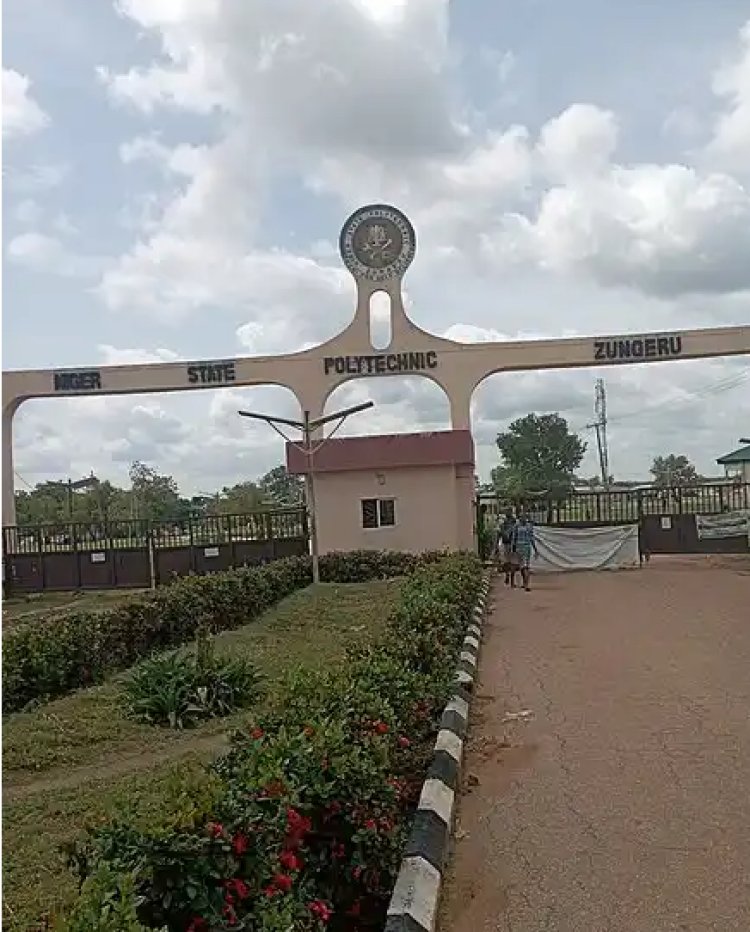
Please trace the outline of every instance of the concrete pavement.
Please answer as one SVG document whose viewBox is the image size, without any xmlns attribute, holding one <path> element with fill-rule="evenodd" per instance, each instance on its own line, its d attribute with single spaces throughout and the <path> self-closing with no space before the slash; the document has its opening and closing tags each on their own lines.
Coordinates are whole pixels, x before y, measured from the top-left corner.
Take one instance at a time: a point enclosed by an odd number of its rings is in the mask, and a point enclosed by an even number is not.
<svg viewBox="0 0 750 932">
<path fill-rule="evenodd" d="M 442 932 L 750 932 L 750 564 L 737 559 L 655 559 L 642 570 L 540 577 L 531 593 L 505 590 L 500 579 L 494 586 L 495 607 L 487 621 L 453 858 L 441 912 Z M 533 718 L 512 718 L 513 714 L 531 711 Z"/>
</svg>

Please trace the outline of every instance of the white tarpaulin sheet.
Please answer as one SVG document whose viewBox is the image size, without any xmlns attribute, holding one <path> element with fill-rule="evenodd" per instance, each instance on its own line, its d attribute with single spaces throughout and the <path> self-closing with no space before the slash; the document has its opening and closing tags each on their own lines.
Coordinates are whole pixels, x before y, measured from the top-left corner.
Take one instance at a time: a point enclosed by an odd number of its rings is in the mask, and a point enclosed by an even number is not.
<svg viewBox="0 0 750 932">
<path fill-rule="evenodd" d="M 539 556 L 532 560 L 532 570 L 539 572 L 560 572 L 580 570 L 595 570 L 632 568 L 640 566 L 640 558 L 637 526 L 633 525 L 600 528 L 572 529 L 535 525 L 534 530 Z"/>
<path fill-rule="evenodd" d="M 714 515 L 696 515 L 696 526 L 699 539 L 720 539 L 746 536 L 750 539 L 750 511 L 737 511 Z"/>
</svg>

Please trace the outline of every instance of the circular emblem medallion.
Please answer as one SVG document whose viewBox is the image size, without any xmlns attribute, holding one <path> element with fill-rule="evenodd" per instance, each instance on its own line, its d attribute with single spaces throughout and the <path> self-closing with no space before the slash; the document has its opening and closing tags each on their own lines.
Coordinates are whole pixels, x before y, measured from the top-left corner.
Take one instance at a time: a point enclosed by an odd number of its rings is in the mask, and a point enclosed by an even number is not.
<svg viewBox="0 0 750 932">
<path fill-rule="evenodd" d="M 369 205 L 356 210 L 344 224 L 340 237 L 340 252 L 345 265 L 355 278 L 378 282 L 401 278 L 413 260 L 416 248 L 415 232 L 409 220 L 401 211 L 389 205 Z"/>
</svg>

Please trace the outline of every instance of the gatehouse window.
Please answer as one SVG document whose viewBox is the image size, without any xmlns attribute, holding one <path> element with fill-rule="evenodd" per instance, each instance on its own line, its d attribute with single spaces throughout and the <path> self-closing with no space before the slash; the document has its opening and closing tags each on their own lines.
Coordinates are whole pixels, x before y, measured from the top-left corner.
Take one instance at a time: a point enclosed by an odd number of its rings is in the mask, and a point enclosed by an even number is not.
<svg viewBox="0 0 750 932">
<path fill-rule="evenodd" d="M 365 529 L 374 529 L 395 526 L 396 522 L 395 513 L 395 500 L 391 498 L 383 499 L 372 498 L 361 500 L 362 526 Z"/>
</svg>

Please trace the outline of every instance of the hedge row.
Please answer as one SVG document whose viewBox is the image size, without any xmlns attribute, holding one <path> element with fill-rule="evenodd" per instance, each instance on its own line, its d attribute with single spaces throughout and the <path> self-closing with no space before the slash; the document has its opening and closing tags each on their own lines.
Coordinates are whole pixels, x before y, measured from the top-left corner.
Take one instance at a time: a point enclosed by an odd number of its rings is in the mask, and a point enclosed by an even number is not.
<svg viewBox="0 0 750 932">
<path fill-rule="evenodd" d="M 231 752 L 175 790 L 157 819 L 146 822 L 132 814 L 95 829 L 68 853 L 83 885 L 82 896 L 60 929 L 77 932 L 95 927 L 117 932 L 157 929 L 172 932 L 216 932 L 220 930 L 360 932 L 382 928 L 413 814 L 432 751 L 438 720 L 451 691 L 458 651 L 481 583 L 481 563 L 471 555 L 452 555 L 416 570 L 407 581 L 380 644 L 349 651 L 348 662 L 332 670 L 303 673 L 291 680 L 275 708 L 234 735 Z"/>
<path fill-rule="evenodd" d="M 30 702 L 52 698 L 101 682 L 106 675 L 127 668 L 155 651 L 179 646 L 193 639 L 198 629 L 207 626 L 214 631 L 230 630 L 248 624 L 292 592 L 310 584 L 312 578 L 310 557 L 292 557 L 257 567 L 245 567 L 205 576 L 186 576 L 148 595 L 138 596 L 114 608 L 101 611 L 81 611 L 57 615 L 12 629 L 3 639 L 3 713 L 24 709 Z M 407 574 L 420 565 L 438 560 L 440 553 L 418 555 L 371 551 L 326 554 L 319 562 L 322 582 L 360 582 Z"/>
</svg>

